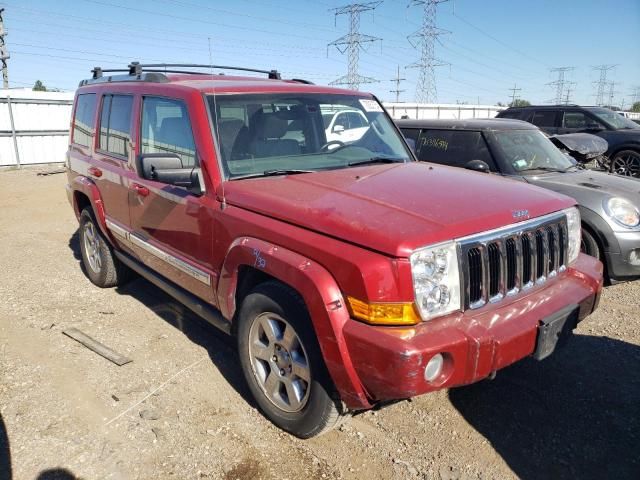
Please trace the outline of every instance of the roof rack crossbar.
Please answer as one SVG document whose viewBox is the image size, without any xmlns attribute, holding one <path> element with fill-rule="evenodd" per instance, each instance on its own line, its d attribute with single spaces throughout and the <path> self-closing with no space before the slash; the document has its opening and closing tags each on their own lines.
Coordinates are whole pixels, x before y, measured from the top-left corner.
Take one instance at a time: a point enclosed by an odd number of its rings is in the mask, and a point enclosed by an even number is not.
<svg viewBox="0 0 640 480">
<path fill-rule="evenodd" d="M 141 74 L 143 70 L 152 69 L 163 69 L 179 67 L 180 68 L 196 68 L 217 69 L 243 71 L 250 72 L 267 74 L 269 79 L 282 79 L 280 74 L 276 69 L 268 70 L 256 69 L 244 67 L 224 66 L 220 65 L 200 64 L 182 64 L 178 63 L 172 64 L 167 63 L 153 64 L 141 64 L 137 62 L 132 62 L 129 66 L 129 74 L 134 75 Z M 177 73 L 206 73 L 204 72 L 174 72 Z M 159 73 L 165 70 L 157 70 Z"/>
</svg>

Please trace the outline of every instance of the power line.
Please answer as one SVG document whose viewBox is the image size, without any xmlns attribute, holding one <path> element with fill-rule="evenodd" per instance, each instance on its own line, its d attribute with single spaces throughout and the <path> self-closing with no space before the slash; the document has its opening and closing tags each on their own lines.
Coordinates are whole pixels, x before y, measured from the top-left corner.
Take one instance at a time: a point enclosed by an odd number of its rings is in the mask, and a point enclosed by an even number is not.
<svg viewBox="0 0 640 480">
<path fill-rule="evenodd" d="M 591 68 L 600 72 L 600 77 L 598 81 L 593 83 L 597 85 L 596 99 L 596 105 L 601 106 L 604 104 L 604 98 L 605 90 L 607 83 L 607 72 L 612 69 L 618 65 L 612 64 L 602 64 L 604 65 L 595 66 Z"/>
<path fill-rule="evenodd" d="M 557 73 L 558 77 L 556 81 L 546 84 L 556 88 L 555 104 L 558 105 L 562 104 L 565 82 L 565 73 L 574 70 L 575 67 L 564 66 L 562 67 L 555 67 L 548 70 L 552 73 Z"/>
<path fill-rule="evenodd" d="M 395 78 L 391 80 L 391 81 L 395 83 L 396 87 L 394 90 L 390 90 L 390 93 L 395 93 L 396 103 L 400 102 L 399 101 L 399 94 L 405 91 L 400 89 L 400 84 L 401 82 L 406 80 L 405 78 L 401 78 L 400 75 L 400 67 L 398 64 L 397 69 L 397 74 Z"/>
<path fill-rule="evenodd" d="M 5 42 L 4 38 L 7 34 L 4 28 L 4 23 L 2 15 L 5 9 L 0 7 L 0 58 L 2 65 L 3 86 L 4 90 L 9 88 L 7 59 L 11 58 L 6 48 Z"/>
<path fill-rule="evenodd" d="M 449 0 L 411 0 L 408 7 L 421 5 L 423 9 L 422 24 L 420 29 L 407 38 L 414 48 L 420 47 L 421 54 L 420 60 L 409 65 L 408 68 L 419 68 L 418 83 L 416 90 L 416 102 L 421 103 L 435 103 L 437 99 L 437 92 L 435 78 L 435 67 L 446 65 L 447 64 L 435 58 L 435 42 L 439 35 L 447 32 L 436 27 L 436 23 L 437 5 Z"/>
<path fill-rule="evenodd" d="M 327 47 L 334 46 L 343 55 L 346 51 L 348 55 L 348 67 L 347 74 L 337 79 L 330 83 L 332 85 L 346 85 L 351 89 L 355 90 L 359 89 L 360 84 L 377 82 L 375 78 L 361 76 L 358 72 L 359 56 L 360 50 L 364 49 L 363 44 L 370 44 L 375 41 L 380 40 L 380 38 L 359 33 L 360 21 L 360 13 L 368 11 L 372 11 L 380 5 L 382 1 L 362 3 L 353 3 L 345 6 L 332 9 L 336 18 L 340 15 L 349 15 L 350 24 L 349 33 L 330 43 Z"/>
</svg>

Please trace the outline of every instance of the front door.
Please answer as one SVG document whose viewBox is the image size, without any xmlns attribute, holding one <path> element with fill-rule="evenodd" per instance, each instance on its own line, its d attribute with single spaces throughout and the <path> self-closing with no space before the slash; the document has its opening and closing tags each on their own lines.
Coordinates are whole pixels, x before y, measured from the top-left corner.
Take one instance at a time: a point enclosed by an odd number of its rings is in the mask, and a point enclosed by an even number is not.
<svg viewBox="0 0 640 480">
<path fill-rule="evenodd" d="M 211 261 L 213 248 L 213 202 L 208 196 L 191 193 L 184 188 L 138 177 L 129 190 L 129 201 L 132 230 L 130 237 L 133 250 L 146 264 L 165 277 L 215 305 L 213 290 L 215 282 Z M 183 100 L 143 95 L 142 100 L 139 138 L 140 154 L 156 153 L 177 154 L 181 159 L 183 167 L 200 167 L 187 105 Z"/>
</svg>

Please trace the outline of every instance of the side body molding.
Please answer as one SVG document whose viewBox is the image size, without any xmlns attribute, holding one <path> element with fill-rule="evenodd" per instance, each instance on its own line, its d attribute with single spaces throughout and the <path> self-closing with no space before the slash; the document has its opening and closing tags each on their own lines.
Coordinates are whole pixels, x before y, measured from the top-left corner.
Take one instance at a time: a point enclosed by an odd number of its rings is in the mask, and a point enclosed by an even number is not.
<svg viewBox="0 0 640 480">
<path fill-rule="evenodd" d="M 236 311 L 235 298 L 238 280 L 238 274 L 240 266 L 249 266 L 273 276 L 294 289 L 302 296 L 309 312 L 327 366 L 334 383 L 347 407 L 354 410 L 371 407 L 368 397 L 352 364 L 343 333 L 344 324 L 351 320 L 345 301 L 337 284 L 329 272 L 317 263 L 289 250 L 252 237 L 242 237 L 232 243 L 227 253 L 220 275 L 217 292 L 220 309 L 225 318 L 232 319 Z"/>
</svg>

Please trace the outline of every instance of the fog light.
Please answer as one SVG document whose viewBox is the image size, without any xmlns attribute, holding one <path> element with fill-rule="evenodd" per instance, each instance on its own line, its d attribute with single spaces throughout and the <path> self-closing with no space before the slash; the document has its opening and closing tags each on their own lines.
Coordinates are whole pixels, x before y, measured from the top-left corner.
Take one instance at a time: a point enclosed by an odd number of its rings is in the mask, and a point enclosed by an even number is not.
<svg viewBox="0 0 640 480">
<path fill-rule="evenodd" d="M 636 250 L 632 250 L 629 256 L 629 261 L 632 265 L 636 266 L 640 266 L 640 249 L 634 249 Z"/>
<path fill-rule="evenodd" d="M 425 379 L 429 382 L 433 381 L 441 375 L 443 364 L 443 358 L 442 354 L 438 353 L 431 358 L 427 364 L 424 374 Z"/>
</svg>

